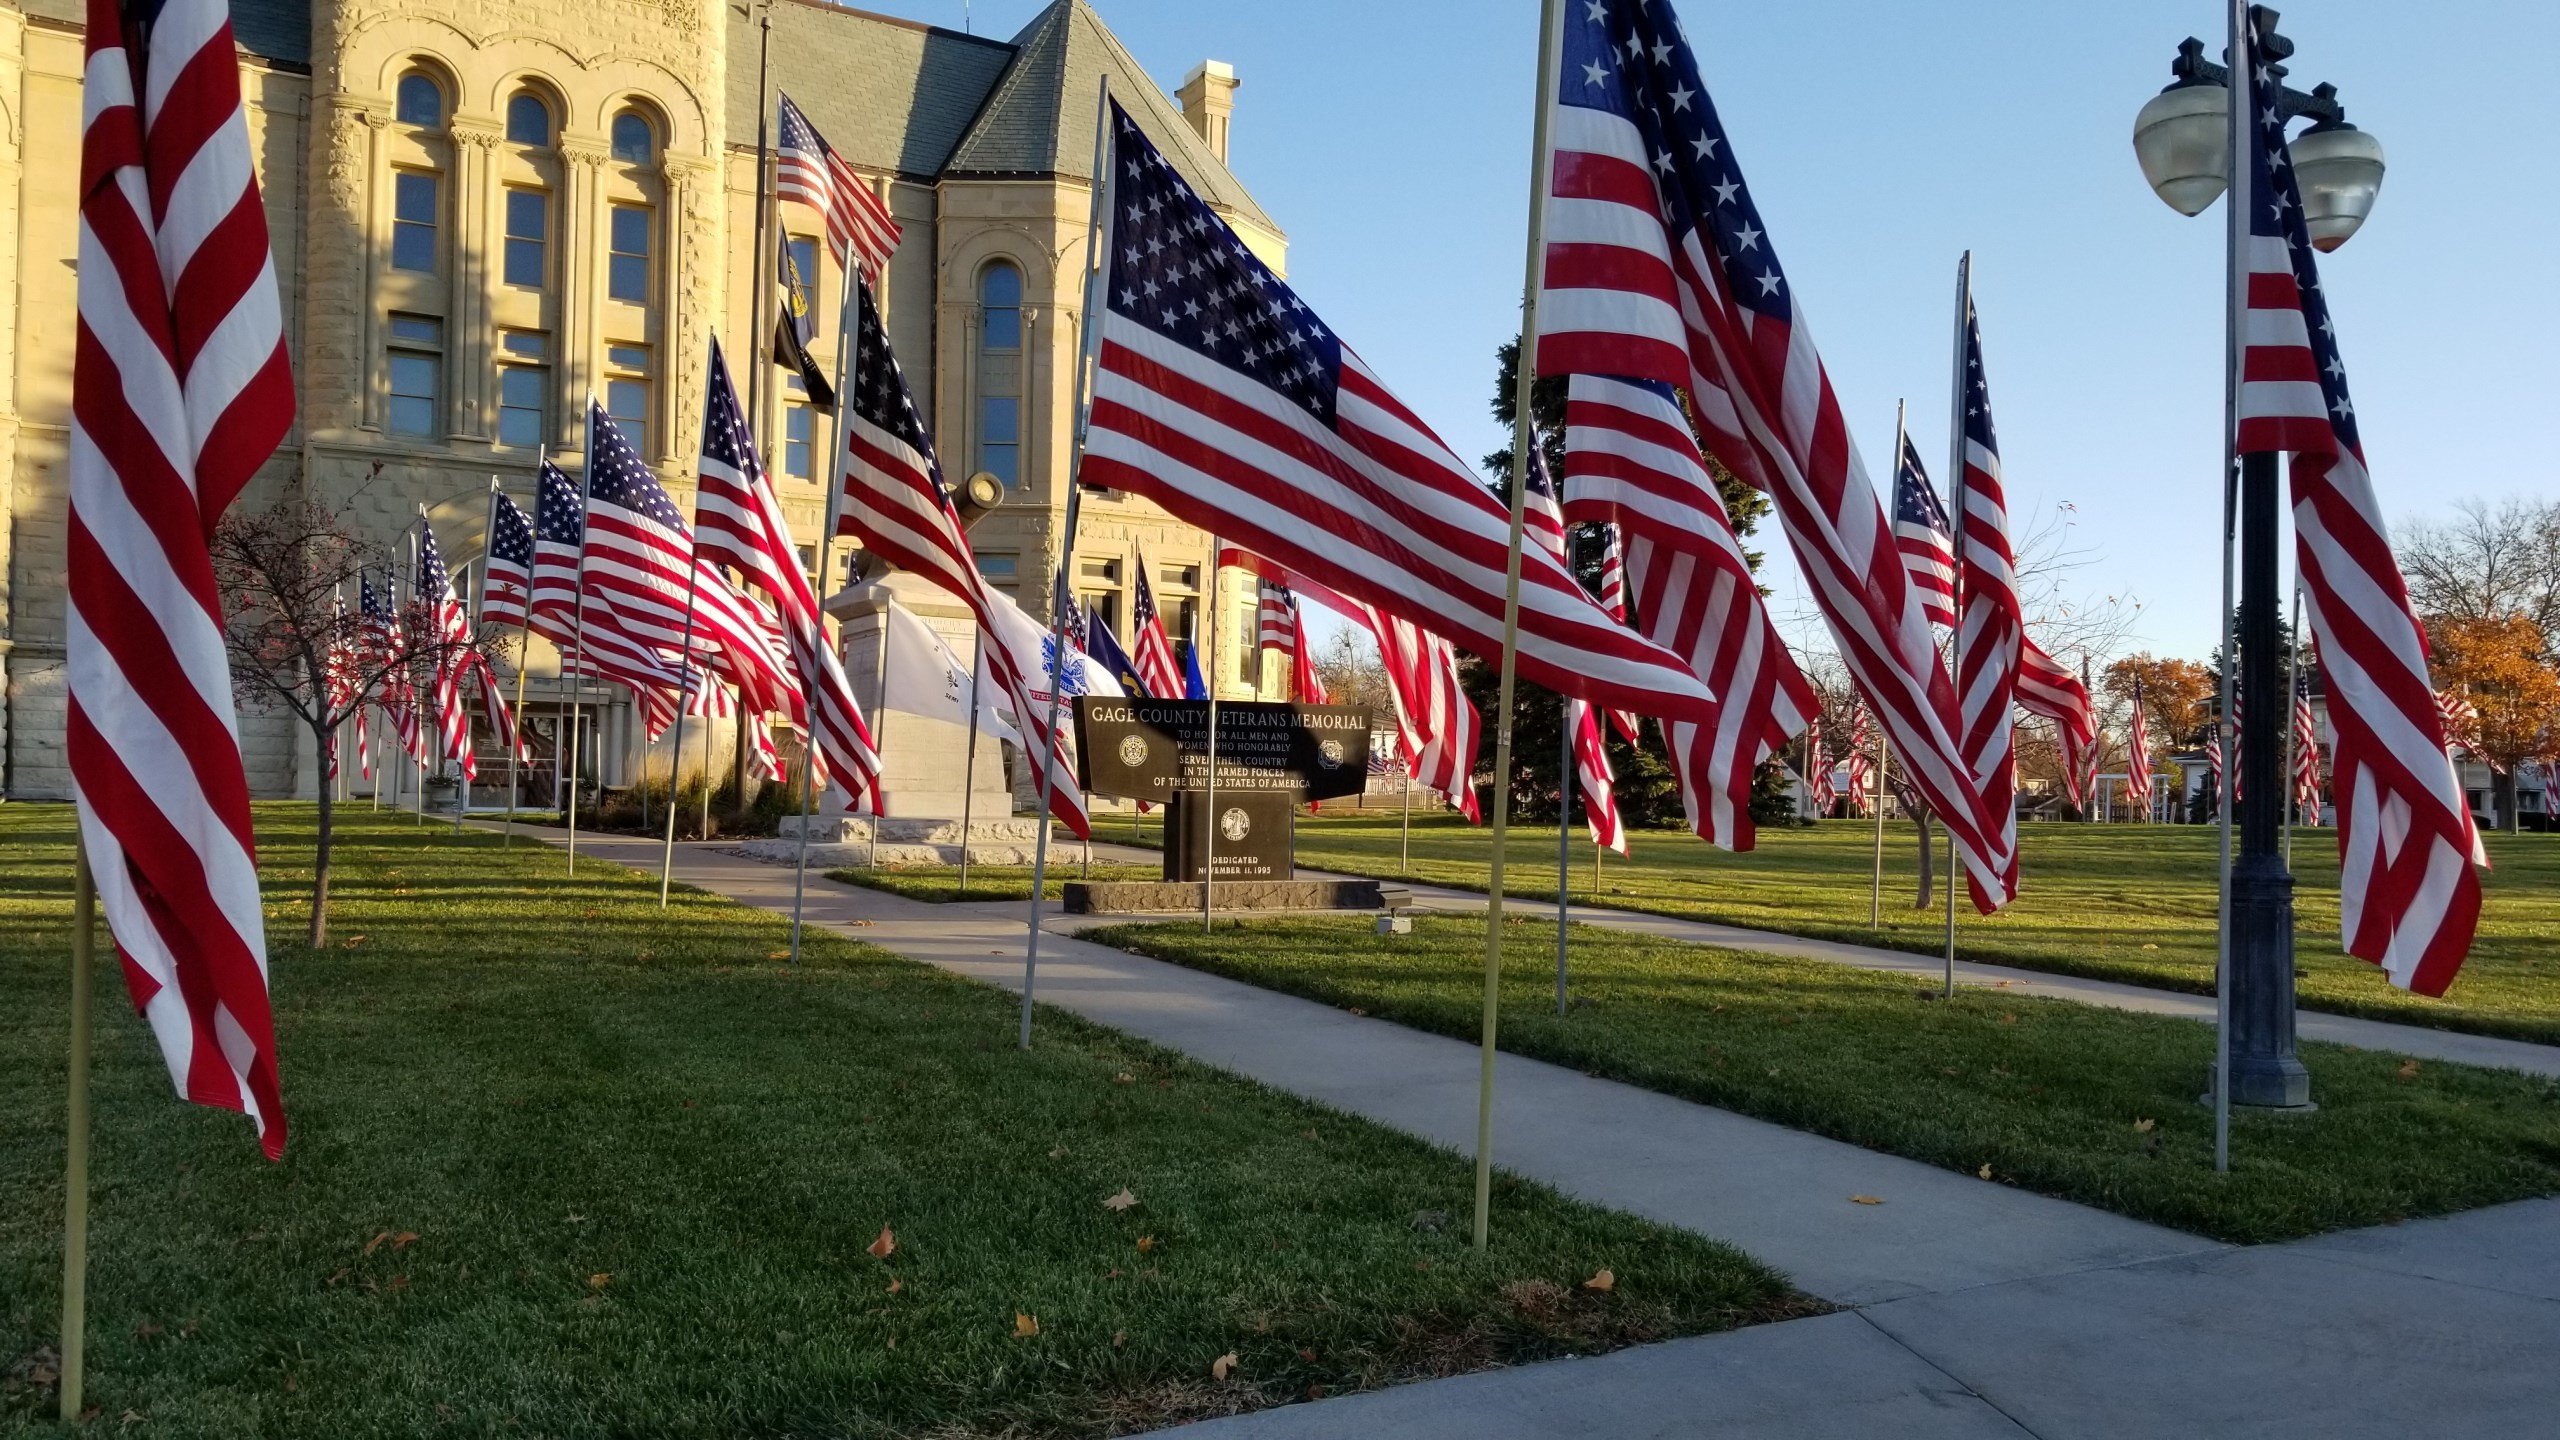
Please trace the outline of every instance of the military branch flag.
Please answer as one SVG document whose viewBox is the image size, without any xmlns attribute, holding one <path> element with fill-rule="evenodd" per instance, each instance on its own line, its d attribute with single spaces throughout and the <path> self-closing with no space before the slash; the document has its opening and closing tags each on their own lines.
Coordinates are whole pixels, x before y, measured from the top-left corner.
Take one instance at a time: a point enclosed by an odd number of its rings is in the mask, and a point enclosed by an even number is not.
<svg viewBox="0 0 2560 1440">
<path fill-rule="evenodd" d="M 900 241 L 901 229 L 869 184 L 833 150 L 786 93 L 780 96 L 777 138 L 776 194 L 779 199 L 799 201 L 818 211 L 825 220 L 830 251 L 849 267 L 857 266 L 875 276 L 882 273 Z"/>
<path fill-rule="evenodd" d="M 1159 698 L 1140 671 L 1137 660 L 1128 653 L 1108 624 L 1100 606 L 1086 608 L 1082 646 L 1087 657 L 1108 675 L 1129 695 L 1141 698 Z"/>
<path fill-rule="evenodd" d="M 497 495 L 492 508 L 491 530 L 483 562 L 480 595 L 480 619 L 487 624 L 522 627 L 528 623 L 534 553 L 534 533 L 531 519 L 510 497 Z"/>
<path fill-rule="evenodd" d="M 1349 599 L 1418 620 L 1483 657 L 1501 654 L 1509 541 L 1508 509 L 1201 200 L 1124 113 L 1114 106 L 1106 290 L 1084 475 L 1087 483 L 1133 492 Z M 1535 684 L 1604 703 L 1699 720 L 1713 715 L 1713 696 L 1680 659 L 1611 621 L 1553 558 L 1532 550 L 1523 559 L 1518 635 L 1519 673 Z"/>
<path fill-rule="evenodd" d="M 2284 138 L 2281 111 L 2254 99 L 2268 64 L 2252 17 L 2246 65 L 2233 67 L 2231 103 L 2253 117 L 2231 199 L 2248 207 L 2246 266 L 2247 341 L 2238 388 L 2238 452 L 2288 452 L 2298 571 L 2326 686 L 2333 742 L 2331 787 L 2340 831 L 2343 948 L 2382 967 L 2392 984 L 2431 996 L 2443 994 L 2469 951 L 2481 904 L 2478 837 L 2430 689 L 2425 638 L 2411 609 L 2361 449 L 2355 414 Z"/>
<path fill-rule="evenodd" d="M 826 635 L 817 595 L 802 565 L 775 492 L 755 446 L 716 338 L 712 343 L 696 510 L 699 555 L 706 565 L 731 569 L 775 606 L 802 705 L 792 716 L 828 784 L 842 787 L 846 803 L 861 813 L 878 813 L 881 760 L 837 653 Z"/>
<path fill-rule="evenodd" d="M 816 334 L 809 290 L 815 277 L 803 276 L 793 255 L 791 237 L 785 231 L 777 231 L 777 275 L 781 292 L 776 334 L 773 338 L 773 362 L 798 376 L 813 408 L 832 413 L 835 395 L 829 377 L 808 349 Z"/>
<path fill-rule="evenodd" d="M 1151 576 L 1144 552 L 1137 554 L 1137 571 L 1133 588 L 1133 631 L 1136 646 L 1135 669 L 1138 686 L 1132 691 L 1158 698 L 1182 698 L 1186 693 L 1186 682 L 1175 656 L 1153 594 Z"/>
<path fill-rule="evenodd" d="M 247 1113 L 272 1159 L 285 1143 L 254 842 L 208 536 L 290 425 L 294 408 L 273 261 L 244 118 L 228 7 L 220 0 L 88 0 L 86 23 L 66 564 L 68 585 L 66 750 L 84 845 L 133 1000 L 154 1033 L 178 1092 L 189 1101 Z"/>
<path fill-rule="evenodd" d="M 970 609 L 980 631 L 988 674 L 998 685 L 997 705 L 1015 715 L 1026 741 L 1022 751 L 1050 810 L 1077 838 L 1089 837 L 1090 826 L 1063 727 L 1036 741 L 1050 707 L 1033 708 L 1034 681 L 1042 676 L 1042 655 L 1036 650 L 1024 653 L 1001 624 L 960 521 L 947 496 L 933 447 L 866 290 L 857 295 L 853 394 L 843 397 L 844 471 L 839 533 L 855 537 L 884 560 L 938 584 Z"/>
<path fill-rule="evenodd" d="M 1677 395 L 1669 384 L 1576 373 L 1568 385 L 1564 510 L 1572 519 L 1606 524 L 1626 535 L 1628 579 L 1643 632 L 1679 656 L 1722 698 L 1711 722 L 1666 721 L 1669 755 L 1691 829 L 1711 843 L 1739 851 L 1755 843 L 1749 803 L 1756 768 L 1805 727 L 1817 708 L 1814 693 L 1775 628 Z"/>
<path fill-rule="evenodd" d="M 1912 590 L 1919 596 L 1929 622 L 1951 628 L 1955 622 L 1954 599 L 1955 557 L 1950 522 L 1907 432 L 1901 438 L 1894 483 L 1894 534 Z"/>
<path fill-rule="evenodd" d="M 1555 143 L 1536 368 L 1542 374 L 1604 375 L 1651 381 L 1685 391 L 1709 453 L 1731 473 L 1769 494 L 1844 662 L 1902 757 L 1908 778 L 1943 822 L 1975 880 L 1977 905 L 2005 903 L 2008 884 L 1998 816 L 1982 800 L 1949 722 L 1958 706 L 1878 500 L 1848 435 L 1839 404 L 1686 42 L 1664 4 L 1611 3 L 1568 10 L 1550 120 Z"/>
</svg>

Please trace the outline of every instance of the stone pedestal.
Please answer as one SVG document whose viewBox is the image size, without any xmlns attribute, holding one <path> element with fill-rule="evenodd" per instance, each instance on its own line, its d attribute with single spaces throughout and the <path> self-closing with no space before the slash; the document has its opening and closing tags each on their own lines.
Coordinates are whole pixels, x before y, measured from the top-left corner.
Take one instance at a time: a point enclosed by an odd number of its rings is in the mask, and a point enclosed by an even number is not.
<svg viewBox="0 0 2560 1440">
<path fill-rule="evenodd" d="M 957 819 L 964 811 L 964 784 L 974 781 L 975 796 L 968 808 L 980 825 L 1012 817 L 1015 806 L 1003 744 L 982 733 L 975 736 L 976 758 L 972 776 L 969 727 L 942 717 L 883 706 L 884 656 L 888 604 L 896 603 L 940 636 L 964 668 L 974 657 L 975 621 L 957 598 L 912 574 L 893 572 L 830 595 L 823 607 L 840 625 L 839 645 L 845 671 L 882 755 L 885 811 L 891 818 Z M 992 711 L 996 697 L 982 693 L 981 706 Z M 979 828 L 972 843 L 987 832 Z"/>
</svg>

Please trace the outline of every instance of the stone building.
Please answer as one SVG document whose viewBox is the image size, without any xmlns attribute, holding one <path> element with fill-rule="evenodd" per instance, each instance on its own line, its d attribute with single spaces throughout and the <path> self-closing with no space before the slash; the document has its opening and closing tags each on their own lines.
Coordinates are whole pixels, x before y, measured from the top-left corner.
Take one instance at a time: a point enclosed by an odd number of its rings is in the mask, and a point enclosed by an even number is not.
<svg viewBox="0 0 2560 1440">
<path fill-rule="evenodd" d="M 425 507 L 459 576 L 476 581 L 490 476 L 529 507 L 535 461 L 545 449 L 575 473 L 585 396 L 601 397 L 688 510 L 708 348 L 716 333 L 745 385 L 756 299 L 758 130 L 772 91 L 787 91 L 840 153 L 884 194 L 905 232 L 880 294 L 889 330 L 953 481 L 984 470 L 1004 481 L 1006 502 L 972 532 L 982 572 L 1044 616 L 1062 542 L 1097 89 L 1103 77 L 1195 185 L 1276 269 L 1286 239 L 1225 165 L 1235 74 L 1206 61 L 1168 98 L 1083 0 L 1057 0 L 1007 42 L 801 0 L 403 0 L 233 0 L 244 93 L 272 231 L 300 403 L 297 425 L 242 504 L 260 505 L 302 486 L 388 540 Z M 5 786 L 12 797 L 64 795 L 62 531 L 72 335 L 83 6 L 76 0 L 10 0 L 0 11 L 0 355 L 0 645 L 6 651 Z M 1121 627 L 1142 551 L 1177 637 L 1197 626 L 1208 540 L 1145 502 L 1104 494 L 1085 504 L 1074 587 Z M 756 425 L 796 534 L 814 552 L 833 424 L 770 368 Z M 309 791 L 315 760 L 279 716 L 241 717 L 252 785 L 262 795 Z M 1260 682 L 1249 591 L 1230 605 L 1222 691 L 1250 694 Z M 640 755 L 626 708 L 604 715 L 605 780 L 627 779 Z M 538 732 L 558 713 L 557 660 L 537 641 L 528 666 Z M 820 263 L 818 359 L 833 361 L 840 279 Z M 818 254 L 819 217 L 794 204 L 777 218 L 804 258 Z"/>
</svg>

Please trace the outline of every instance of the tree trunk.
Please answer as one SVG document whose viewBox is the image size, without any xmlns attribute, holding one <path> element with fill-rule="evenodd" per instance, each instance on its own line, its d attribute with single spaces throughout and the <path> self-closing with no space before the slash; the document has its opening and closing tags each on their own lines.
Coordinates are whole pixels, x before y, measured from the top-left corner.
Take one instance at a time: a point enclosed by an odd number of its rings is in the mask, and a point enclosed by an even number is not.
<svg viewBox="0 0 2560 1440">
<path fill-rule="evenodd" d="M 2496 828 L 2513 834 L 2520 831 L 2516 770 L 2511 768 L 2502 771 L 2492 770 L 2492 795 L 2497 811 Z"/>
<path fill-rule="evenodd" d="M 1934 843 L 1930 813 L 1925 810 L 1914 809 L 1910 814 L 1918 832 L 1918 869 L 1917 892 L 1912 909 L 1925 912 L 1933 906 L 1935 857 L 1937 847 Z"/>
<path fill-rule="evenodd" d="M 327 910 L 333 833 L 333 786 L 326 777 L 329 731 L 315 727 L 321 745 L 323 779 L 318 788 L 318 822 L 308 938 L 308 947 L 316 951 L 325 947 Z"/>
</svg>

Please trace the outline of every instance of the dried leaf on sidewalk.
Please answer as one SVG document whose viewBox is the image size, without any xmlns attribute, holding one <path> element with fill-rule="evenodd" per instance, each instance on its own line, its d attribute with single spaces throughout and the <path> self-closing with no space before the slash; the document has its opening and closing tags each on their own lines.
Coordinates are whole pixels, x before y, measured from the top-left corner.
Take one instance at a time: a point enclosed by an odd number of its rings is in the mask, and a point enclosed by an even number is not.
<svg viewBox="0 0 2560 1440">
<path fill-rule="evenodd" d="M 1872 1206 L 1884 1204 L 1882 1197 L 1867 1195 L 1854 1195 L 1850 1198 L 1853 1203 Z"/>
</svg>

